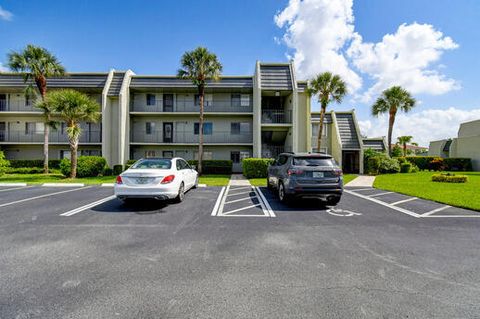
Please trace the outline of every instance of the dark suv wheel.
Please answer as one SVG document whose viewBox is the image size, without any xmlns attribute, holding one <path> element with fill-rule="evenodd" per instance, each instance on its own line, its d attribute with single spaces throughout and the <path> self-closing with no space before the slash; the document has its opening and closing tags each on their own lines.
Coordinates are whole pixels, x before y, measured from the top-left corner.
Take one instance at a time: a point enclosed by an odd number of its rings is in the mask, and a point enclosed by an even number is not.
<svg viewBox="0 0 480 319">
<path fill-rule="evenodd" d="M 278 195 L 280 202 L 284 203 L 288 203 L 290 198 L 290 196 L 289 195 L 285 193 L 285 188 L 283 184 L 284 183 L 279 183 L 278 190 Z"/>
<path fill-rule="evenodd" d="M 326 205 L 329 206 L 335 206 L 339 203 L 341 198 L 339 197 L 333 197 L 329 198 L 326 202 Z"/>
</svg>

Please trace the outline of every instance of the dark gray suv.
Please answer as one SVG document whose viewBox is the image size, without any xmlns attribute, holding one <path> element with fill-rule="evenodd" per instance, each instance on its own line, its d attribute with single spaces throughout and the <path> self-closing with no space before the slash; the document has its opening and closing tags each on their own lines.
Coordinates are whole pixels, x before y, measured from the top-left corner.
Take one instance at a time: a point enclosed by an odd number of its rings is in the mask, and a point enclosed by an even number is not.
<svg viewBox="0 0 480 319">
<path fill-rule="evenodd" d="M 273 164 L 268 167 L 268 171 L 267 182 L 268 188 L 277 192 L 280 201 L 287 202 L 294 197 L 312 197 L 321 199 L 327 203 L 325 205 L 334 206 L 340 201 L 343 190 L 343 176 L 342 171 L 338 166 L 332 156 L 324 154 L 306 153 L 281 153 Z"/>
</svg>

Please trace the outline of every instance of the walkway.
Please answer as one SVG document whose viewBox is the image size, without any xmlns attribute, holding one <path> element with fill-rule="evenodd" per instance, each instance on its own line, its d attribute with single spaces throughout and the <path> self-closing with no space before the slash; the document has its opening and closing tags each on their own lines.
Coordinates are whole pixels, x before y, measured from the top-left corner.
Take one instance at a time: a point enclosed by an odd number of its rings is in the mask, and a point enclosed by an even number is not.
<svg viewBox="0 0 480 319">
<path fill-rule="evenodd" d="M 374 179 L 375 181 L 375 176 L 359 175 L 361 176 L 359 176 L 348 183 L 344 186 L 351 187 L 373 187 Z"/>
</svg>

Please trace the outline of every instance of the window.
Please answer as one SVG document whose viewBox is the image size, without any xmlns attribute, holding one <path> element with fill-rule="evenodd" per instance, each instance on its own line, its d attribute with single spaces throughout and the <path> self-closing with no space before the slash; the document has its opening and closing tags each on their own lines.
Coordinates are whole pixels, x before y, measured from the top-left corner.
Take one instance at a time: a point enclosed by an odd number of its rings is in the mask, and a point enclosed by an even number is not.
<svg viewBox="0 0 480 319">
<path fill-rule="evenodd" d="M 101 151 L 99 150 L 81 150 L 80 153 L 81 156 L 101 156 Z"/>
<path fill-rule="evenodd" d="M 211 106 L 213 105 L 213 94 L 205 94 L 204 97 L 204 107 Z M 194 105 L 196 106 L 200 106 L 200 96 L 199 94 L 195 94 L 194 99 Z"/>
<path fill-rule="evenodd" d="M 280 155 L 282 156 L 279 156 L 277 161 L 278 165 L 283 165 L 287 162 L 288 158 L 288 157 L 284 155 Z"/>
<path fill-rule="evenodd" d="M 65 159 L 63 158 L 70 159 L 71 159 L 71 154 L 70 150 L 60 150 L 60 159 Z"/>
<path fill-rule="evenodd" d="M 250 152 L 248 151 L 241 151 L 240 154 L 240 160 L 242 160 L 246 158 L 249 158 L 250 156 Z"/>
<path fill-rule="evenodd" d="M 25 97 L 25 106 L 32 106 L 35 98 L 35 96 L 27 94 Z"/>
<path fill-rule="evenodd" d="M 231 103 L 232 107 L 240 107 L 241 105 L 241 94 L 231 94 Z"/>
<path fill-rule="evenodd" d="M 181 159 L 178 159 L 176 163 L 177 170 L 179 170 L 190 169 L 190 165 L 189 167 L 188 163 Z"/>
<path fill-rule="evenodd" d="M 156 156 L 156 154 L 154 150 L 149 150 L 145 151 L 145 157 L 147 158 L 151 158 Z"/>
<path fill-rule="evenodd" d="M 231 125 L 231 134 L 234 135 L 245 134 L 250 132 L 250 123 L 246 122 L 232 122 Z"/>
<path fill-rule="evenodd" d="M 173 108 L 174 102 L 173 94 L 163 94 L 163 111 L 166 112 L 173 112 Z"/>
<path fill-rule="evenodd" d="M 146 102 L 147 106 L 152 106 L 156 105 L 156 95 L 154 94 L 147 94 L 146 97 Z"/>
<path fill-rule="evenodd" d="M 149 135 L 153 134 L 153 133 L 155 129 L 155 122 L 148 122 L 144 123 L 146 124 L 146 134 Z"/>
<path fill-rule="evenodd" d="M 36 127 L 36 123 L 34 122 L 26 122 L 25 125 L 25 135 L 30 135 L 35 134 Z"/>
<path fill-rule="evenodd" d="M 213 124 L 210 122 L 204 122 L 203 129 L 203 134 L 206 135 L 212 135 L 213 131 Z M 197 135 L 199 134 L 199 129 L 200 125 L 197 121 L 197 123 L 194 123 L 194 134 Z"/>
<path fill-rule="evenodd" d="M 170 169 L 172 164 L 171 160 L 169 159 L 147 159 L 143 160 L 140 160 L 130 167 L 130 169 Z"/>
<path fill-rule="evenodd" d="M 248 94 L 241 94 L 241 103 L 240 103 L 242 107 L 246 107 L 250 106 L 250 95 Z"/>
<path fill-rule="evenodd" d="M 66 124 L 67 123 L 62 122 L 61 125 L 61 134 L 64 135 L 65 134 Z"/>
<path fill-rule="evenodd" d="M 163 151 L 163 158 L 173 158 L 173 151 Z"/>
<path fill-rule="evenodd" d="M 233 163 L 240 163 L 240 152 L 238 151 L 232 151 L 231 154 L 231 159 Z"/>
<path fill-rule="evenodd" d="M 331 158 L 313 157 L 295 157 L 293 161 L 293 165 L 300 166 L 334 166 L 334 163 L 333 163 Z"/>
<path fill-rule="evenodd" d="M 212 160 L 213 158 L 213 153 L 209 151 L 204 151 L 203 154 L 203 160 Z M 197 150 L 194 154 L 195 161 L 196 160 L 198 160 L 198 154 Z"/>
</svg>

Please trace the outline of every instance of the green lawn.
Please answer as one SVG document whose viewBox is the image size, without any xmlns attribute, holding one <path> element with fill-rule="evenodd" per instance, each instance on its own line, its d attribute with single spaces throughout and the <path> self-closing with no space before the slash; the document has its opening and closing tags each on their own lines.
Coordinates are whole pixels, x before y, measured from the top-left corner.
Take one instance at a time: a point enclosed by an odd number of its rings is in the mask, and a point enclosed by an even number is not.
<svg viewBox="0 0 480 319">
<path fill-rule="evenodd" d="M 249 179 L 250 183 L 254 186 L 262 187 L 266 187 L 267 186 L 266 182 L 266 178 L 252 178 L 254 179 Z M 344 184 L 345 184 L 357 177 L 357 175 L 351 174 L 346 174 L 348 175 L 344 175 Z"/>
<path fill-rule="evenodd" d="M 55 183 L 77 183 L 92 184 L 113 183 L 115 180 L 115 176 L 92 177 L 71 179 L 67 178 L 60 174 L 46 174 L 48 175 L 40 174 L 6 174 L 0 177 L 0 183 L 15 183 L 13 182 L 32 184 Z M 224 186 L 228 184 L 231 175 L 205 175 L 200 177 L 199 183 L 203 184 L 207 184 L 207 186 Z"/>
<path fill-rule="evenodd" d="M 398 192 L 408 195 L 431 200 L 446 204 L 480 211 L 480 172 L 457 172 L 454 174 L 463 174 L 469 176 L 469 180 L 466 184 L 446 183 L 432 182 L 431 177 L 435 172 L 417 172 L 419 173 L 397 174 L 389 174 L 377 176 L 374 183 L 374 187 L 385 190 Z"/>
</svg>

